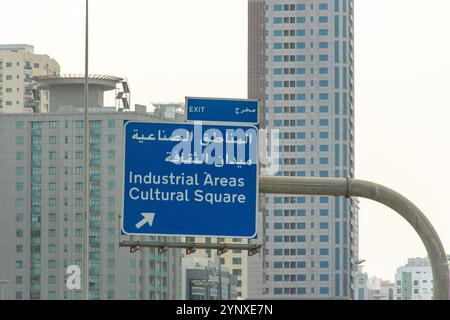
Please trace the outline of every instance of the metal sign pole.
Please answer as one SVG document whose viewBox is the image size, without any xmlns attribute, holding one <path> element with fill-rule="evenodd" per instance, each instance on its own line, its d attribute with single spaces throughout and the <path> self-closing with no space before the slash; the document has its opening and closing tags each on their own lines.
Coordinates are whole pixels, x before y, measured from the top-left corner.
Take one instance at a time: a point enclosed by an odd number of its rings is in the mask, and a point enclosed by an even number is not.
<svg viewBox="0 0 450 320">
<path fill-rule="evenodd" d="M 433 299 L 438 300 L 449 300 L 449 267 L 446 253 L 439 237 L 433 226 L 420 209 L 405 197 L 393 190 L 381 185 L 368 181 L 339 178 L 308 178 L 286 177 L 263 177 L 259 178 L 259 192 L 270 194 L 323 195 L 353 197 L 361 197 L 373 200 L 384 204 L 398 213 L 414 228 L 424 244 L 430 259 L 433 276 Z M 138 243 L 129 241 L 123 241 L 118 245 L 126 247 L 132 247 L 138 245 L 142 247 L 175 248 L 218 249 L 234 249 L 249 250 L 249 255 L 257 253 L 262 245 L 252 244 L 184 243 L 162 243 L 143 241 Z"/>
<path fill-rule="evenodd" d="M 83 271 L 83 294 L 85 300 L 89 300 L 89 188 L 89 141 L 89 130 L 88 107 L 88 35 L 88 26 L 89 1 L 86 0 L 85 45 L 85 72 L 84 95 L 84 102 L 85 106 L 84 115 L 84 197 L 83 201 L 84 209 L 84 244 Z"/>
</svg>

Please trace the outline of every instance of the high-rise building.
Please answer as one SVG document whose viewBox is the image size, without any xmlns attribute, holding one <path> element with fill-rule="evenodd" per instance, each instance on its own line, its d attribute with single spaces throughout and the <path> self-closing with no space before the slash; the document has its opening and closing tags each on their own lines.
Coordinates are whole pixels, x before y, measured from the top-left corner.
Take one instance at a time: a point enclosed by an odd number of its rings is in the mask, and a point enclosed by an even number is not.
<svg viewBox="0 0 450 320">
<path fill-rule="evenodd" d="M 280 171 L 276 175 L 296 177 L 354 177 L 354 79 L 353 0 L 249 0 L 249 52 L 248 77 L 249 99 L 260 99 L 264 114 L 262 128 L 279 130 L 280 143 L 278 147 Z M 249 258 L 248 277 L 249 298 L 274 298 L 353 299 L 354 275 L 358 253 L 358 204 L 356 199 L 339 197 L 315 196 L 268 195 L 265 201 L 260 219 L 261 225 L 258 236 L 264 243 L 264 250 L 258 255 Z"/>
<path fill-rule="evenodd" d="M 219 256 L 217 250 L 209 249 L 197 250 L 194 254 L 188 255 L 195 257 L 206 257 L 220 261 L 221 265 L 228 269 L 232 275 L 236 278 L 236 292 L 239 297 L 245 299 L 248 297 L 248 279 L 247 275 L 248 271 L 248 251 L 239 249 L 228 250 L 228 251 Z M 195 237 L 190 239 L 200 243 L 211 243 L 244 244 L 248 244 L 248 240 L 240 238 L 227 238 L 205 237 Z"/>
<path fill-rule="evenodd" d="M 395 277 L 396 283 L 395 300 L 431 300 L 433 296 L 433 281 L 431 265 L 429 258 L 422 258 L 419 257 L 415 258 L 409 258 L 407 264 L 398 268 Z M 450 263 L 450 254 L 448 257 Z"/>
<path fill-rule="evenodd" d="M 49 100 L 48 91 L 44 90 L 38 90 L 36 81 L 32 77 L 46 75 L 59 75 L 60 71 L 60 66 L 55 60 L 46 55 L 35 54 L 33 46 L 22 44 L 8 44 L 4 45 L 0 45 L 0 112 L 9 113 L 38 112 L 47 112 L 49 108 Z"/>
<path fill-rule="evenodd" d="M 370 294 L 368 286 L 368 275 L 365 271 L 364 273 L 361 268 L 358 268 L 354 275 L 355 284 L 354 291 L 354 300 L 370 300 Z"/>
<path fill-rule="evenodd" d="M 374 276 L 369 278 L 367 273 L 359 269 L 355 274 L 355 281 L 354 300 L 394 300 L 395 284 L 391 282 Z"/>
<path fill-rule="evenodd" d="M 182 300 L 236 300 L 238 297 L 236 290 L 236 278 L 226 266 L 219 266 L 218 259 L 213 259 L 205 257 L 198 257 L 188 256 L 182 258 Z"/>
<path fill-rule="evenodd" d="M 50 91 L 51 109 L 46 113 L 4 113 L 0 115 L 0 238 L 0 281 L 9 282 L 4 285 L 5 299 L 82 299 L 82 290 L 69 290 L 66 285 L 67 267 L 73 265 L 82 268 L 84 227 L 83 222 L 83 200 L 84 147 L 84 119 L 82 98 L 83 76 L 44 76 L 38 79 L 40 87 Z M 122 205 L 123 131 L 124 121 L 161 121 L 161 117 L 156 118 L 138 107 L 136 112 L 118 112 L 117 107 L 103 107 L 103 92 L 115 89 L 121 78 L 106 76 L 90 76 L 90 108 L 89 203 L 90 219 L 89 242 L 89 290 L 91 299 L 181 299 L 181 249 L 172 249 L 160 255 L 156 249 L 142 248 L 137 252 L 131 254 L 129 248 L 119 247 L 119 240 L 130 240 L 120 232 L 120 209 Z"/>
</svg>

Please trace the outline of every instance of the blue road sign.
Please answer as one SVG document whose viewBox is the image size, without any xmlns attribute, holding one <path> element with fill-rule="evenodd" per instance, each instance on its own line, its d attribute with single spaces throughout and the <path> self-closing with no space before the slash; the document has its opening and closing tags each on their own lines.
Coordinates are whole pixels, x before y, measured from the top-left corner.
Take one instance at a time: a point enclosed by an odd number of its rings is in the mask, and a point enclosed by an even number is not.
<svg viewBox="0 0 450 320">
<path fill-rule="evenodd" d="M 250 126 L 236 126 L 212 125 L 127 122 L 125 126 L 125 147 L 122 232 L 128 235 L 163 235 L 236 237 L 253 238 L 256 233 L 257 192 L 258 185 L 257 128 Z"/>
<path fill-rule="evenodd" d="M 258 101 L 254 100 L 225 99 L 209 98 L 198 98 L 186 97 L 186 119 L 189 121 L 200 121 L 223 122 L 258 124 L 259 118 L 259 114 Z"/>
</svg>

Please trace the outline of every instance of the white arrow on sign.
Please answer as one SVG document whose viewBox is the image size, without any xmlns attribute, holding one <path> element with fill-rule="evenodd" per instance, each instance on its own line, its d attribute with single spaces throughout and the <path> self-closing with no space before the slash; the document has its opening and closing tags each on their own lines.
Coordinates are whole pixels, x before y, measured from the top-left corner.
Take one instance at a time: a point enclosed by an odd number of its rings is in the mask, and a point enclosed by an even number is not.
<svg viewBox="0 0 450 320">
<path fill-rule="evenodd" d="M 151 228 L 152 225 L 154 220 L 155 214 L 156 213 L 141 213 L 141 214 L 144 218 L 139 222 L 136 224 L 136 228 L 139 229 L 143 227 L 144 225 L 148 223 Z"/>
</svg>

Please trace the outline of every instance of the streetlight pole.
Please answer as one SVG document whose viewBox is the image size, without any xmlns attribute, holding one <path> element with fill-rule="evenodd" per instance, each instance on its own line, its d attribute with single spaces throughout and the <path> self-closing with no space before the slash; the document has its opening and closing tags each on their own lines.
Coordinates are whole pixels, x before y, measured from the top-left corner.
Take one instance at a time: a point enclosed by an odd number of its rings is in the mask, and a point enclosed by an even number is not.
<svg viewBox="0 0 450 320">
<path fill-rule="evenodd" d="M 85 107 L 84 114 L 84 190 L 84 197 L 83 201 L 84 209 L 84 248 L 83 271 L 83 294 L 85 300 L 89 300 L 89 188 L 89 157 L 90 159 L 89 150 L 89 129 L 88 106 L 88 48 L 88 26 L 89 0 L 86 0 L 85 33 L 85 67 L 84 100 Z"/>
</svg>

